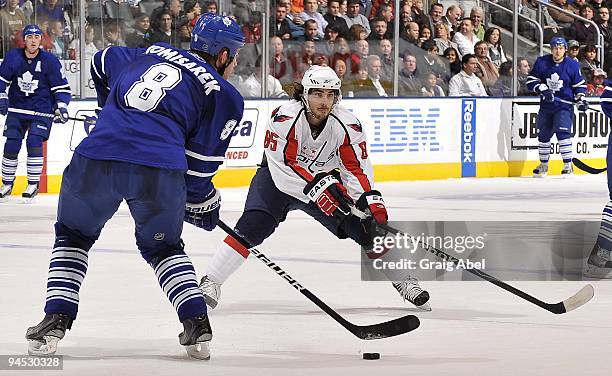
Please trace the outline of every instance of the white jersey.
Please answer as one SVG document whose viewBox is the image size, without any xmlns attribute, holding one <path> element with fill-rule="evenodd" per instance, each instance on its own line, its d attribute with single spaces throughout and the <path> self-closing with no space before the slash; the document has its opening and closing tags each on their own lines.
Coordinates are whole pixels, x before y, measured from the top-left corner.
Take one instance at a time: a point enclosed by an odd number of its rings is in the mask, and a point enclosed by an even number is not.
<svg viewBox="0 0 612 376">
<path fill-rule="evenodd" d="M 264 145 L 266 157 L 272 178 L 277 188 L 283 192 L 304 202 L 310 200 L 303 192 L 305 186 L 318 173 L 339 169 L 342 182 L 351 198 L 355 201 L 365 192 L 372 190 L 373 178 L 372 166 L 367 153 L 366 138 L 359 120 L 341 105 L 335 105 L 328 118 L 325 126 L 316 139 L 312 137 L 310 126 L 306 117 L 306 112 L 301 102 L 294 100 L 274 110 L 269 121 Z"/>
</svg>

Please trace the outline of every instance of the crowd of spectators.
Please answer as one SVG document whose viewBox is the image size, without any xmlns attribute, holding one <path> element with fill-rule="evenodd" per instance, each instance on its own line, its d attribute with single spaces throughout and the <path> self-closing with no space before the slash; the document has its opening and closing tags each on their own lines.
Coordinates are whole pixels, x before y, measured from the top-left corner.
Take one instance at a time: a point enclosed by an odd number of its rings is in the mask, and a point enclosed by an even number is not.
<svg viewBox="0 0 612 376">
<path fill-rule="evenodd" d="M 262 55 L 268 52 L 269 74 L 266 78 L 269 96 L 280 97 L 290 94 L 293 84 L 311 64 L 328 65 L 335 70 L 343 82 L 343 95 L 350 97 L 386 97 L 394 94 L 393 74 L 397 63 L 399 74 L 397 89 L 399 96 L 422 96 L 431 97 L 465 95 L 484 96 L 510 96 L 512 71 L 516 68 L 520 86 L 518 95 L 530 95 L 523 85 L 530 68 L 530 61 L 523 57 L 513 58 L 503 49 L 501 28 L 487 26 L 489 18 L 495 18 L 495 14 L 488 14 L 474 2 L 459 2 L 446 6 L 440 3 L 425 3 L 421 0 L 402 0 L 398 10 L 392 0 L 273 0 L 268 19 L 263 19 L 264 9 L 262 0 L 234 0 L 226 13 L 237 20 L 243 29 L 247 44 L 241 52 L 235 85 L 248 97 L 260 97 L 262 74 Z M 188 48 L 191 31 L 198 17 L 205 12 L 219 12 L 216 0 L 97 0 L 86 0 L 85 34 L 82 38 L 77 35 L 79 22 L 77 0 L 0 0 L 1 53 L 13 47 L 22 47 L 21 29 L 28 23 L 37 23 L 44 31 L 42 47 L 62 59 L 79 59 L 80 44 L 85 44 L 85 56 L 87 60 L 98 50 L 110 45 L 145 47 L 157 42 L 163 42 L 179 47 Z M 610 59 L 606 56 L 603 67 L 597 58 L 594 27 L 555 9 L 542 8 L 533 0 L 522 0 L 519 12 L 530 19 L 537 19 L 539 9 L 543 9 L 542 24 L 546 40 L 557 35 L 570 39 L 567 55 L 577 60 L 594 93 L 601 87 L 601 77 L 608 77 Z M 609 10 L 605 0 L 575 0 L 569 5 L 566 0 L 550 0 L 551 4 L 595 22 L 604 37 L 606 52 L 610 50 Z M 269 51 L 262 51 L 262 34 L 266 26 L 269 33 Z M 399 16 L 399 40 L 395 41 L 394 19 Z M 534 31 L 522 23 L 520 32 L 524 35 Z M 394 62 L 395 48 L 399 49 L 400 61 Z M 511 4 L 510 0 L 497 0 L 503 6 Z M 496 19 L 496 23 L 504 27 L 504 19 Z"/>
</svg>

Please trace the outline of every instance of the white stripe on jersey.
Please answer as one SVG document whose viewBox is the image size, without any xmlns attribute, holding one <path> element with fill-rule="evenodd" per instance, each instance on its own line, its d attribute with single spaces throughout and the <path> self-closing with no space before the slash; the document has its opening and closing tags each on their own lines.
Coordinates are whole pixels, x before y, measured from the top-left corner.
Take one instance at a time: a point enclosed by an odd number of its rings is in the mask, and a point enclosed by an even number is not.
<svg viewBox="0 0 612 376">
<path fill-rule="evenodd" d="M 225 158 L 224 156 L 207 156 L 194 152 L 190 150 L 186 150 L 185 153 L 186 155 L 199 160 L 203 161 L 220 162 L 224 162 Z"/>
</svg>

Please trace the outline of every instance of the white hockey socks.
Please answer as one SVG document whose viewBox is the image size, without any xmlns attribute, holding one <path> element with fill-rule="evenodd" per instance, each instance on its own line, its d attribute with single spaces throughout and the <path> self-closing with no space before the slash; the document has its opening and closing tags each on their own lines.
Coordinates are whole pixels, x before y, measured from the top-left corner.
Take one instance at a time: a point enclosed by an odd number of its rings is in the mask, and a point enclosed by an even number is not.
<svg viewBox="0 0 612 376">
<path fill-rule="evenodd" d="M 232 274 L 242 265 L 250 253 L 247 248 L 243 246 L 231 236 L 227 236 L 222 244 L 215 253 L 211 261 L 206 268 L 206 274 L 210 279 L 219 284 L 223 284 L 227 279 Z"/>
<path fill-rule="evenodd" d="M 562 156 L 563 162 L 568 163 L 572 161 L 572 139 L 570 138 L 566 138 L 568 139 L 559 140 L 559 144 L 561 156 Z"/>
<path fill-rule="evenodd" d="M 550 141 L 546 142 L 539 142 L 538 149 L 540 162 L 544 163 L 548 163 L 550 154 Z"/>
</svg>

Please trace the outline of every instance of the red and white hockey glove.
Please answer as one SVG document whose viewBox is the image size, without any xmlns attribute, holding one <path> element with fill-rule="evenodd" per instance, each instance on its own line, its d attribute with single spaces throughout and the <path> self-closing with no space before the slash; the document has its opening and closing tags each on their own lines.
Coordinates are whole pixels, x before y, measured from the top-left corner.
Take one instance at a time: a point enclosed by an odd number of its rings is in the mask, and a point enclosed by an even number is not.
<svg viewBox="0 0 612 376">
<path fill-rule="evenodd" d="M 311 201 L 315 203 L 323 213 L 329 216 L 335 215 L 341 217 L 347 216 L 350 212 L 351 199 L 345 194 L 346 190 L 333 175 L 325 173 L 320 173 L 315 176 L 313 180 L 306 185 L 303 191 Z"/>
<path fill-rule="evenodd" d="M 356 204 L 356 208 L 364 212 L 369 212 L 373 217 L 375 221 L 379 224 L 386 224 L 388 220 L 388 215 L 382 196 L 380 192 L 376 190 L 371 190 L 363 193 L 357 201 Z"/>
</svg>

